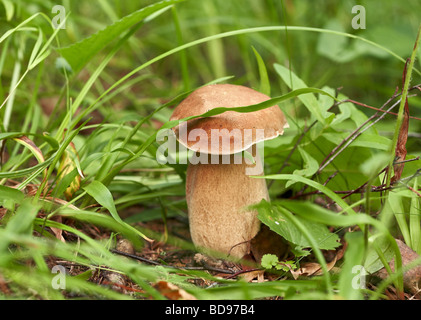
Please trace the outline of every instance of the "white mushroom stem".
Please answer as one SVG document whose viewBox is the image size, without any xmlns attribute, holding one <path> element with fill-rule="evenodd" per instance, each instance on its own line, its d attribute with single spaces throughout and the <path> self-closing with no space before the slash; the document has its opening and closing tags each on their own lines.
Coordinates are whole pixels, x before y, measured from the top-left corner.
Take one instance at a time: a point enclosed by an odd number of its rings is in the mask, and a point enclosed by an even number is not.
<svg viewBox="0 0 421 320">
<path fill-rule="evenodd" d="M 255 179 L 246 174 L 246 169 L 251 167 L 243 159 L 242 164 L 233 164 L 234 155 L 231 155 L 231 164 L 199 164 L 195 165 L 189 164 L 187 171 L 186 184 L 186 197 L 188 209 L 190 228 L 192 239 L 196 246 L 213 251 L 221 252 L 232 257 L 241 258 L 249 252 L 249 242 L 258 232 L 260 228 L 260 222 L 257 217 L 257 212 L 243 209 L 248 206 L 259 202 L 263 199 L 269 200 L 267 187 L 264 179 Z M 260 158 L 257 152 L 256 165 L 261 166 Z"/>
</svg>

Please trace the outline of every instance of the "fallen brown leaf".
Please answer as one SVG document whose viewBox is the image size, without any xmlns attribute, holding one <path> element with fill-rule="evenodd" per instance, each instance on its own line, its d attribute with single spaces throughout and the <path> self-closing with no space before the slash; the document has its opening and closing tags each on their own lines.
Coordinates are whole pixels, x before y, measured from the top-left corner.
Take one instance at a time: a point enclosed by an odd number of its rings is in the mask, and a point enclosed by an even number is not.
<svg viewBox="0 0 421 320">
<path fill-rule="evenodd" d="M 264 276 L 265 270 L 254 270 L 246 272 L 245 272 L 238 275 L 238 276 L 248 282 L 250 282 L 255 279 L 257 278 L 257 282 L 261 283 L 262 282 L 264 281 Z"/>
<path fill-rule="evenodd" d="M 184 290 L 173 284 L 165 281 L 160 281 L 154 285 L 154 288 L 158 290 L 159 292 L 167 298 L 171 300 L 197 300 L 195 297 L 188 293 Z"/>
<path fill-rule="evenodd" d="M 51 231 L 53 232 L 56 237 L 56 238 L 65 243 L 66 242 L 62 234 L 63 230 L 58 228 L 50 227 Z M 52 219 L 53 220 L 59 223 L 62 223 L 62 217 L 60 216 L 53 216 Z"/>
<path fill-rule="evenodd" d="M 320 264 L 315 262 L 306 262 L 301 264 L 299 268 L 296 270 L 290 270 L 290 271 L 293 276 L 295 280 L 296 279 L 300 276 L 312 276 L 321 275 L 322 273 L 322 269 Z M 327 264 L 327 270 L 329 271 L 333 268 L 336 263 L 338 259 L 338 255 L 336 254 L 333 259 L 333 260 L 328 263 Z"/>
</svg>

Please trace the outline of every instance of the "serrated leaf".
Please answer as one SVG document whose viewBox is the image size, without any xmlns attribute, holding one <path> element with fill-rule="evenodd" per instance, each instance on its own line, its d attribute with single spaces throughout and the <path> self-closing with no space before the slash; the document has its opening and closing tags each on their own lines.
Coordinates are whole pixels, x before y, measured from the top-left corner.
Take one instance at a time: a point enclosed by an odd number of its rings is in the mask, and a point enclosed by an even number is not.
<svg viewBox="0 0 421 320">
<path fill-rule="evenodd" d="M 278 257 L 276 255 L 272 254 L 264 254 L 261 260 L 261 265 L 266 269 L 270 269 L 277 266 L 276 265 L 279 263 Z"/>
</svg>

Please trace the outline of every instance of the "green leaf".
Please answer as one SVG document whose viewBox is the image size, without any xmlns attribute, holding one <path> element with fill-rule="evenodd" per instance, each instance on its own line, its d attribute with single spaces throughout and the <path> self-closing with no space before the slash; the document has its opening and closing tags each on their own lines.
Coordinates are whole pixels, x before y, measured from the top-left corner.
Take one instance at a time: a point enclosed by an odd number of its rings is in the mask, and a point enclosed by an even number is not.
<svg viewBox="0 0 421 320">
<path fill-rule="evenodd" d="M 351 147 L 363 147 L 372 149 L 385 150 L 389 150 L 391 145 L 391 141 L 389 138 L 375 134 L 363 133 L 348 146 Z M 347 133 L 336 133 L 328 132 L 330 133 L 325 132 L 323 135 L 326 139 L 337 145 L 341 143 L 349 134 Z"/>
<path fill-rule="evenodd" d="M 0 205 L 3 201 L 7 200 L 11 200 L 15 202 L 15 203 L 19 203 L 23 201 L 24 197 L 24 194 L 20 191 L 16 189 L 9 187 L 0 185 Z"/>
<path fill-rule="evenodd" d="M 101 50 L 119 36 L 136 24 L 144 20 L 149 16 L 162 9 L 184 0 L 165 0 L 143 8 L 119 20 L 113 24 L 87 38 L 75 44 L 58 50 L 64 59 L 65 58 L 74 71 L 77 72 L 84 66 Z"/>
<path fill-rule="evenodd" d="M 310 248 L 311 244 L 307 239 L 286 214 L 283 213 L 283 208 L 273 203 L 271 204 L 264 200 L 262 202 L 254 207 L 258 210 L 258 218 L 272 230 L 294 245 L 300 248 Z M 332 250 L 340 245 L 339 238 L 336 234 L 330 232 L 325 225 L 306 220 L 298 216 L 295 216 L 308 231 L 317 243 L 317 247 L 320 249 Z"/>
<path fill-rule="evenodd" d="M 298 147 L 298 150 L 304 163 L 302 167 L 304 168 L 302 169 L 296 170 L 292 173 L 294 174 L 306 177 L 310 177 L 314 175 L 318 170 L 319 168 L 319 164 L 316 159 L 315 159 L 307 152 L 301 147 Z M 287 182 L 286 187 L 288 187 L 296 181 L 291 180 Z"/>
<path fill-rule="evenodd" d="M 334 114 L 327 112 L 322 110 L 316 97 L 312 94 L 308 94 L 306 95 L 301 95 L 299 98 L 300 100 L 312 115 L 322 124 L 326 124 L 333 120 Z M 275 71 L 280 75 L 282 79 L 287 85 L 290 89 L 295 90 L 309 87 L 305 83 L 290 70 L 283 66 L 278 64 L 274 64 Z M 323 91 L 323 92 L 331 97 L 336 100 L 335 98 Z M 292 78 L 292 84 L 291 81 L 290 75 Z"/>
<path fill-rule="evenodd" d="M 60 215 L 73 218 L 74 219 L 99 226 L 101 226 L 122 234 L 128 239 L 132 242 L 135 247 L 140 247 L 143 245 L 140 241 L 139 235 L 144 238 L 147 239 L 145 236 L 136 229 L 124 222 L 118 223 L 112 217 L 100 213 L 87 211 L 83 210 L 75 210 L 67 208 L 60 210 Z M 56 226 L 59 228 L 63 229 L 66 226 Z"/>
<path fill-rule="evenodd" d="M 378 174 L 382 169 L 386 167 L 389 159 L 389 154 L 388 154 L 384 152 L 380 152 L 375 154 L 360 165 L 360 168 L 362 172 L 363 173 L 370 178 L 372 178 L 378 175 Z"/>
<path fill-rule="evenodd" d="M 13 3 L 9 0 L 2 0 L 2 2 L 4 6 L 6 14 L 6 17 L 7 21 L 11 21 L 12 17 L 13 19 L 14 11 L 14 7 Z"/>
<path fill-rule="evenodd" d="M 371 274 L 376 272 L 385 266 L 380 257 L 379 253 L 385 258 L 388 263 L 392 259 L 394 255 L 394 251 L 392 246 L 390 242 L 384 237 L 379 235 L 375 235 L 370 238 L 371 245 L 369 245 L 364 263 L 364 267 L 367 272 Z"/>
<path fill-rule="evenodd" d="M 407 221 L 407 215 L 404 206 L 403 197 L 399 193 L 391 191 L 389 194 L 385 205 L 383 210 L 387 210 L 393 213 L 395 217 L 405 242 L 409 247 L 412 247 L 411 238 Z"/>
<path fill-rule="evenodd" d="M 344 63 L 356 58 L 359 54 L 361 53 L 350 47 L 348 39 L 342 36 L 336 34 L 328 33 L 322 33 L 319 37 L 317 48 L 317 53 L 334 61 L 340 63 Z M 326 24 L 325 29 L 334 30 L 342 33 L 345 31 L 343 28 L 341 23 L 336 19 L 332 19 Z"/>
<path fill-rule="evenodd" d="M 7 224 L 6 228 L 6 232 L 16 235 L 16 234 L 23 235 L 31 235 L 33 228 L 33 222 L 37 214 L 40 207 L 33 203 L 32 199 L 29 198 L 23 201 L 22 201 L 19 207 L 16 212 L 11 218 Z M 8 245 L 8 241 L 0 242 L 0 252 L 5 249 Z"/>
<path fill-rule="evenodd" d="M 115 206 L 114 200 L 111 193 L 106 186 L 104 186 L 101 182 L 94 180 L 87 186 L 83 188 L 86 192 L 90 195 L 101 205 L 108 210 L 114 219 L 114 220 L 118 222 L 113 228 L 122 228 L 130 230 L 130 232 L 133 232 L 145 239 L 149 241 L 151 240 L 142 233 L 122 220 L 119 215 Z M 78 219 L 79 217 L 80 211 L 78 214 Z"/>
<path fill-rule="evenodd" d="M 270 254 L 264 254 L 261 260 L 261 265 L 266 269 L 271 269 L 274 267 L 276 267 L 279 262 L 278 258 L 276 255 Z"/>
<path fill-rule="evenodd" d="M 118 222 L 123 222 L 118 213 L 116 209 L 113 197 L 111 193 L 106 186 L 99 181 L 95 180 L 88 185 L 83 188 L 86 192 L 90 195 L 102 206 L 108 210 L 115 220 L 120 221 Z"/>
<path fill-rule="evenodd" d="M 258 111 L 275 105 L 281 102 L 310 93 L 318 93 L 323 95 L 327 95 L 336 100 L 336 99 L 328 93 L 320 89 L 316 88 L 306 88 L 308 87 L 294 90 L 284 95 L 273 98 L 257 104 L 241 107 L 227 108 L 221 107 L 217 107 L 206 112 L 200 115 L 195 116 L 191 116 L 180 120 L 169 121 L 162 126 L 161 129 L 168 129 L 173 127 L 177 125 L 181 122 L 187 121 L 199 118 L 202 118 L 214 116 L 230 111 L 242 113 L 248 113 Z M 155 140 L 155 135 L 147 141 L 151 140 L 151 142 Z"/>
<path fill-rule="evenodd" d="M 260 77 L 260 87 L 259 91 L 266 95 L 270 96 L 271 89 L 270 87 L 270 83 L 266 67 L 262 58 L 255 48 L 253 46 L 252 48 L 254 53 L 258 64 L 259 73 Z"/>
</svg>

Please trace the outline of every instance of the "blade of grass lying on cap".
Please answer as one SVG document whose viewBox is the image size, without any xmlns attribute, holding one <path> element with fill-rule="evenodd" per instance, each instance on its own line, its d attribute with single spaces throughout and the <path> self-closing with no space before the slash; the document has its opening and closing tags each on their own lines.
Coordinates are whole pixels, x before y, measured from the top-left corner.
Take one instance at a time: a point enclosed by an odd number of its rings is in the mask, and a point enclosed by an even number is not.
<svg viewBox="0 0 421 320">
<path fill-rule="evenodd" d="M 198 118 L 210 117 L 218 115 L 228 111 L 243 113 L 249 113 L 265 109 L 287 100 L 306 93 L 318 93 L 323 95 L 327 95 L 335 100 L 337 99 L 328 93 L 318 88 L 302 88 L 290 92 L 284 95 L 273 98 L 257 104 L 241 107 L 231 108 L 217 107 L 202 114 L 185 118 L 181 120 L 177 120 L 169 121 L 162 126 L 159 130 L 169 129 L 173 128 L 181 122 L 192 120 Z M 104 184 L 108 184 L 117 173 L 128 164 L 138 158 L 156 139 L 158 130 L 153 134 L 136 150 L 134 155 L 129 157 L 119 165 L 112 169 L 108 175 L 103 181 Z M 189 93 L 184 93 L 166 104 L 160 107 L 160 109 L 168 105 L 172 105 L 176 101 L 180 100 L 180 96 L 185 96 Z"/>
<path fill-rule="evenodd" d="M 193 90 L 190 90 L 179 95 L 174 98 L 170 101 L 162 105 L 156 109 L 147 116 L 140 120 L 126 137 L 122 143 L 120 148 L 124 148 L 126 145 L 137 132 L 144 123 L 150 119 L 157 113 L 161 110 L 178 103 L 189 95 Z M 142 144 L 134 154 L 121 164 L 112 169 L 112 168 L 109 169 L 109 173 L 106 177 L 101 180 L 104 185 L 108 185 L 116 174 L 125 166 L 130 162 L 139 157 L 147 147 L 156 139 L 157 131 L 154 135 L 150 136 L 148 140 L 145 142 L 146 148 L 142 149 Z M 225 81 L 231 78 L 233 78 L 230 76 L 214 80 L 204 85 L 214 84 Z M 139 152 L 141 148 L 143 151 Z M 174 121 L 174 126 L 176 125 Z"/>
<path fill-rule="evenodd" d="M 72 128 L 84 117 L 95 109 L 98 102 L 110 92 L 119 86 L 138 72 L 146 68 L 154 63 L 163 59 L 171 55 L 186 49 L 192 47 L 217 39 L 251 33 L 275 31 L 285 31 L 285 26 L 268 26 L 266 27 L 259 27 L 249 28 L 225 32 L 196 40 L 177 47 L 166 52 L 144 63 L 127 74 L 117 81 L 100 95 L 91 105 L 80 113 L 73 121 L 71 127 Z M 405 63 L 405 60 L 392 51 L 374 42 L 352 34 L 332 30 L 308 27 L 289 26 L 287 31 L 294 31 L 313 32 L 333 34 L 354 39 L 365 42 L 386 52 L 395 58 Z M 417 73 L 421 75 L 421 72 L 414 68 Z"/>
</svg>

